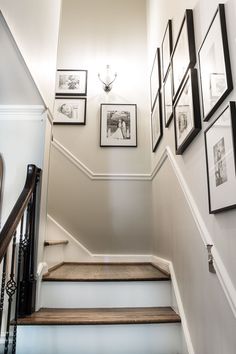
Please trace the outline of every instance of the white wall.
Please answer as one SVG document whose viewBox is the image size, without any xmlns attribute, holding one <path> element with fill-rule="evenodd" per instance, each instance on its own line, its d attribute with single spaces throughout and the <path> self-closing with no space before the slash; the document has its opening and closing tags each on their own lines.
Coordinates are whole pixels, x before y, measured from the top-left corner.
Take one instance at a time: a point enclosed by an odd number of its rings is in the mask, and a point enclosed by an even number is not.
<svg viewBox="0 0 236 354">
<path fill-rule="evenodd" d="M 53 107 L 55 82 L 55 75 L 57 51 L 60 12 L 61 0 L 39 0 L 23 0 L 19 1 L 15 0 L 0 0 L 0 8 L 10 28 L 20 50 L 31 73 L 46 104 L 52 111 Z"/>
<path fill-rule="evenodd" d="M 169 164 L 166 162 L 156 177 L 153 183 L 154 249 L 156 255 L 171 260 L 174 265 L 193 342 L 196 353 L 235 353 L 235 320 L 220 286 L 217 277 L 208 273 L 207 266 L 207 255 L 200 236 L 175 176 Z M 234 210 L 214 215 L 209 215 L 208 208 L 208 201 L 204 143 L 204 131 L 214 119 L 226 106 L 229 100 L 236 100 L 236 93 L 234 89 L 208 123 L 203 123 L 202 130 L 181 157 L 176 155 L 175 160 L 182 174 L 193 197 L 199 212 L 211 236 L 215 247 L 218 251 L 235 288 L 236 286 L 236 260 L 234 252 L 236 245 L 235 235 L 236 231 L 236 214 Z M 216 0 L 205 1 L 203 0 L 161 1 L 149 0 L 148 4 L 149 44 L 149 68 L 152 61 L 156 47 L 160 46 L 166 25 L 169 18 L 173 20 L 174 43 L 186 8 L 193 8 L 194 12 L 195 38 L 197 52 L 199 48 L 218 5 Z M 234 22 L 236 13 L 235 1 L 229 0 L 226 3 L 226 19 L 228 31 L 229 47 L 232 66 L 233 80 L 235 86 L 235 68 L 233 64 L 236 58 Z M 164 136 L 157 152 L 152 154 L 152 166 L 155 166 L 166 146 L 169 146 L 175 155 L 174 138 L 174 129 L 173 121 L 169 127 L 164 129 Z"/>
<path fill-rule="evenodd" d="M 123 0 L 119 1 L 103 0 L 98 1 L 68 0 L 63 2 L 58 57 L 58 69 L 88 69 L 88 86 L 87 119 L 86 126 L 54 126 L 54 138 L 61 144 L 82 163 L 94 173 L 113 174 L 141 174 L 150 172 L 150 138 L 149 99 L 149 83 L 147 79 L 146 5 L 146 0 Z M 151 238 L 150 207 L 150 193 L 151 189 L 147 182 L 115 181 L 106 182 L 90 180 L 72 166 L 58 151 L 52 153 L 49 192 L 49 213 L 65 228 L 95 253 L 102 252 L 138 252 L 150 250 Z M 136 103 L 138 108 L 138 148 L 103 148 L 99 147 L 100 121 L 100 103 Z M 112 90 L 108 95 L 104 92 L 97 76 L 99 71 L 105 68 L 108 63 L 118 74 Z"/>
</svg>

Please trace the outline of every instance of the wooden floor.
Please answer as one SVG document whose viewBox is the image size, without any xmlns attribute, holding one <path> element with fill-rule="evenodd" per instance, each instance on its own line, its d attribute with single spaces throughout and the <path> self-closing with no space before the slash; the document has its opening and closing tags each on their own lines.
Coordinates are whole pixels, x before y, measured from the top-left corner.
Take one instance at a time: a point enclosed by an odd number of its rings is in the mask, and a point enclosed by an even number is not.
<svg viewBox="0 0 236 354">
<path fill-rule="evenodd" d="M 104 281 L 123 280 L 127 281 L 144 280 L 169 280 L 170 278 L 168 274 L 163 272 L 159 269 L 150 263 L 134 263 L 130 264 L 106 263 L 64 263 L 44 276 L 42 280 L 49 281 Z"/>
<path fill-rule="evenodd" d="M 175 323 L 180 322 L 180 318 L 171 307 L 146 307 L 144 308 L 118 308 L 96 309 L 41 309 L 30 316 L 18 320 L 18 325 L 91 325 L 104 324 L 102 325 L 111 324 L 136 324 L 159 323 Z"/>
</svg>

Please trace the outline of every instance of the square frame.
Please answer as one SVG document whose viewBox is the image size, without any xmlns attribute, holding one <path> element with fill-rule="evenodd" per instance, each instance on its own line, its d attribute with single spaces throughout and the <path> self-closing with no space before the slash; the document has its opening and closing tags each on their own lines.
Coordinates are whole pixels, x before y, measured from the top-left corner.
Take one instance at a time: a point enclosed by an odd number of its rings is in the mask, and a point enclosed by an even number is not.
<svg viewBox="0 0 236 354">
<path fill-rule="evenodd" d="M 155 152 L 162 138 L 163 134 L 162 112 L 162 104 L 161 95 L 159 91 L 151 117 L 151 123 L 152 143 L 152 151 Z"/>
<path fill-rule="evenodd" d="M 212 214 L 236 208 L 236 169 L 235 165 L 236 151 L 236 102 L 230 102 L 227 106 L 207 129 L 204 134 L 205 140 L 206 165 L 207 171 L 208 198 L 209 206 L 209 213 Z"/>
<path fill-rule="evenodd" d="M 171 60 L 171 56 L 173 48 L 172 26 L 172 20 L 169 19 L 165 30 L 161 46 L 161 52 L 162 74 L 163 82 L 165 81 L 169 66 L 170 66 Z"/>
<path fill-rule="evenodd" d="M 183 84 L 180 92 L 174 104 L 174 120 L 175 140 L 176 154 L 179 155 L 183 154 L 183 153 L 190 144 L 201 129 L 200 107 L 198 86 L 198 82 L 197 69 L 190 69 Z"/>
<path fill-rule="evenodd" d="M 201 83 L 201 93 L 203 117 L 203 121 L 208 121 L 229 93 L 233 89 L 233 85 L 229 52 L 227 34 L 224 3 L 219 5 L 198 52 L 200 77 Z"/>
<path fill-rule="evenodd" d="M 54 106 L 54 112 L 53 116 L 54 116 L 53 124 L 58 124 L 63 125 L 67 124 L 74 125 L 85 125 L 86 123 L 86 117 L 87 99 L 85 98 L 80 98 L 60 97 L 55 99 Z"/>
<path fill-rule="evenodd" d="M 151 107 L 151 111 L 153 111 L 155 103 L 157 98 L 158 92 L 160 90 L 161 82 L 161 78 L 160 59 L 160 48 L 157 48 L 154 59 L 150 77 L 150 89 Z"/>
<path fill-rule="evenodd" d="M 172 120 L 173 116 L 173 103 L 172 99 L 173 95 L 173 82 L 172 69 L 172 65 L 170 65 L 167 73 L 166 76 L 165 82 L 163 84 L 163 113 L 164 117 L 165 127 L 168 127 L 170 124 Z"/>
<path fill-rule="evenodd" d="M 137 104 L 124 104 L 110 103 L 108 104 L 101 104 L 100 109 L 100 147 L 137 147 Z"/>
<path fill-rule="evenodd" d="M 56 97 L 65 96 L 86 96 L 87 94 L 87 74 L 88 74 L 87 70 L 78 70 L 62 69 L 58 69 L 56 75 L 56 87 L 55 91 L 56 93 Z"/>
<path fill-rule="evenodd" d="M 195 35 L 194 34 L 193 12 L 191 9 L 187 9 L 179 31 L 178 35 L 172 55 L 173 80 L 173 102 L 176 99 L 180 90 L 186 75 L 189 69 L 194 67 L 196 63 Z"/>
</svg>

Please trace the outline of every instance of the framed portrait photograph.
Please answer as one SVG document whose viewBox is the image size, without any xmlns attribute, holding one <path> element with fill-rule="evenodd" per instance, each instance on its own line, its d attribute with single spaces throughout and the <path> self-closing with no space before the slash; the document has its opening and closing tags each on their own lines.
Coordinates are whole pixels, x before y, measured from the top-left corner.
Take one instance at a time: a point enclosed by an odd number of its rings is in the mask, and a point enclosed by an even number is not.
<svg viewBox="0 0 236 354">
<path fill-rule="evenodd" d="M 151 117 L 151 121 L 152 139 L 152 148 L 153 152 L 155 152 L 160 142 L 163 135 L 162 115 L 162 111 L 161 106 L 162 104 L 161 99 L 161 95 L 159 91 Z"/>
<path fill-rule="evenodd" d="M 100 111 L 100 147 L 137 147 L 137 104 L 101 104 Z"/>
<path fill-rule="evenodd" d="M 193 68 L 196 62 L 195 36 L 194 35 L 193 11 L 189 9 L 185 10 L 185 15 L 181 25 L 172 56 L 173 78 L 173 99 L 175 100 L 181 88 L 181 86 L 184 80 L 189 68 Z"/>
<path fill-rule="evenodd" d="M 172 22 L 173 21 L 169 20 L 168 21 L 165 31 L 161 46 L 161 55 L 162 71 L 162 75 L 163 81 L 165 80 L 167 73 L 171 60 L 171 55 L 173 47 L 172 34 Z"/>
<path fill-rule="evenodd" d="M 166 79 L 164 83 L 163 84 L 163 111 L 164 115 L 165 127 L 168 127 L 170 124 L 173 117 L 173 105 L 172 101 L 173 93 L 173 83 L 172 70 L 172 66 L 170 66 L 166 76 Z"/>
<path fill-rule="evenodd" d="M 174 105 L 174 112 L 175 134 L 175 138 L 176 154 L 179 155 L 183 153 L 201 129 L 200 107 L 199 98 L 198 84 L 197 69 L 190 69 L 188 73 L 185 81 L 179 94 Z"/>
<path fill-rule="evenodd" d="M 87 70 L 67 70 L 58 69 L 56 75 L 56 97 L 59 96 L 86 96 L 87 92 Z"/>
<path fill-rule="evenodd" d="M 208 187 L 209 209 L 210 214 L 219 212 L 234 208 L 236 207 L 236 170 L 235 165 L 236 143 L 235 139 L 236 135 L 236 106 L 235 102 L 229 102 L 229 104 L 210 126 L 208 128 L 205 132 L 205 143 L 206 157 L 207 173 Z"/>
<path fill-rule="evenodd" d="M 224 5 L 220 4 L 218 7 L 213 19 L 201 46 L 198 53 L 201 84 L 201 92 L 203 112 L 203 120 L 207 122 L 229 93 L 233 88 L 231 69 L 228 45 L 226 25 Z"/>
<path fill-rule="evenodd" d="M 160 88 L 161 82 L 160 60 L 160 50 L 161 49 L 157 48 L 151 72 L 150 81 L 150 87 L 151 105 L 151 110 L 153 110 L 155 102 L 157 98 L 158 92 Z"/>
<path fill-rule="evenodd" d="M 86 109 L 87 99 L 85 98 L 71 98 L 68 97 L 64 98 L 57 98 L 55 99 L 54 108 L 54 116 L 53 123 L 56 124 L 76 124 L 85 125 L 86 123 Z"/>
</svg>

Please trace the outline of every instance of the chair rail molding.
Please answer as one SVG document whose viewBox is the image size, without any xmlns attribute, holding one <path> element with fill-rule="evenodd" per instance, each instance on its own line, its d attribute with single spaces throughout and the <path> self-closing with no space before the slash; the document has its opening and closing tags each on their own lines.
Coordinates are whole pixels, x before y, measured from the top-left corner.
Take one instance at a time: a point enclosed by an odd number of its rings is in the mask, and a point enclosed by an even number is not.
<svg viewBox="0 0 236 354">
<path fill-rule="evenodd" d="M 183 192 L 200 235 L 205 248 L 209 245 L 213 246 L 211 250 L 213 258 L 213 264 L 221 285 L 235 317 L 236 317 L 236 291 L 233 283 L 224 264 L 209 232 L 195 200 L 180 168 L 170 147 L 166 146 L 162 152 L 151 173 L 143 174 L 121 174 L 95 173 L 92 171 L 57 140 L 55 138 L 52 142 L 52 146 L 57 150 L 75 166 L 92 180 L 127 180 L 153 181 L 164 164 L 168 160 L 170 163 L 177 179 Z"/>
</svg>

